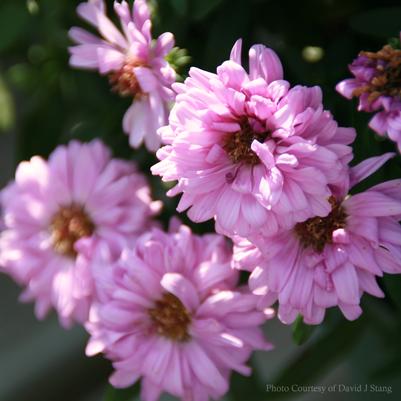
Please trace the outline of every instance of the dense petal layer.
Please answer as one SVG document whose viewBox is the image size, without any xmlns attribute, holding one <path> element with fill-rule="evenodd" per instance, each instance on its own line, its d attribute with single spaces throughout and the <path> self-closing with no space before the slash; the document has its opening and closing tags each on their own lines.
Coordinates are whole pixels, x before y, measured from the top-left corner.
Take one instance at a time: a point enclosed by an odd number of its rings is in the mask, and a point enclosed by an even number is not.
<svg viewBox="0 0 401 401">
<path fill-rule="evenodd" d="M 101 285 L 99 301 L 92 307 L 90 319 L 86 326 L 91 336 L 87 349 L 89 356 L 102 351 L 112 361 L 115 371 L 109 380 L 115 387 L 128 387 L 141 377 L 142 396 L 146 400 L 157 400 L 163 391 L 185 400 L 197 400 L 201 391 L 202 400 L 221 398 L 228 390 L 230 373 L 234 370 L 242 374 L 249 374 L 251 369 L 245 365 L 254 349 L 271 350 L 271 345 L 264 340 L 260 326 L 272 315 L 270 311 L 263 312 L 257 310 L 258 297 L 237 286 L 238 275 L 230 266 L 232 254 L 223 237 L 211 234 L 202 237 L 193 235 L 187 227 L 181 226 L 175 220 L 169 233 L 154 229 L 138 238 L 134 246 L 125 248 L 122 258 L 110 264 L 107 285 Z"/>
<path fill-rule="evenodd" d="M 354 129 L 339 128 L 329 112 L 323 110 L 321 89 L 317 87 L 311 88 L 298 86 L 290 89 L 288 82 L 284 81 L 281 62 L 272 50 L 260 45 L 252 46 L 249 55 L 249 74 L 241 64 L 241 41 L 237 41 L 232 50 L 230 59 L 217 68 L 216 74 L 192 68 L 185 82 L 174 86 L 178 93 L 175 105 L 170 114 L 169 125 L 159 130 L 162 140 L 169 144 L 156 153 L 161 162 L 152 167 L 153 174 L 161 175 L 164 181 L 178 181 L 177 185 L 168 192 L 170 196 L 183 192 L 178 211 L 188 210 L 188 215 L 193 221 L 200 222 L 215 217 L 217 229 L 224 234 L 245 236 L 261 231 L 270 234 L 281 228 L 287 228 L 314 215 L 324 216 L 331 210 L 327 199 L 332 192 L 341 193 L 349 189 L 347 164 L 352 158 L 352 152 L 349 146 L 355 135 Z"/>
<path fill-rule="evenodd" d="M 260 306 L 265 307 L 279 301 L 279 317 L 284 323 L 291 324 L 299 313 L 307 324 L 319 324 L 323 319 L 326 308 L 338 306 L 348 320 L 355 320 L 361 313 L 360 300 L 364 292 L 382 298 L 384 294 L 376 282 L 376 277 L 386 273 L 401 274 L 401 227 L 399 223 L 401 219 L 401 180 L 393 180 L 378 185 L 364 192 L 333 201 L 332 212 L 326 217 L 316 217 L 287 230 L 269 236 L 261 234 L 251 236 L 250 241 L 240 237 L 234 237 L 234 267 L 252 272 L 249 281 L 250 288 L 254 294 L 261 297 Z M 351 179 L 355 184 L 378 168 L 393 154 L 387 154 L 377 158 L 371 158 L 354 167 L 351 173 Z"/>
<path fill-rule="evenodd" d="M 74 320 L 81 322 L 86 321 L 90 304 L 94 295 L 93 278 L 89 263 L 93 253 L 103 243 L 114 249 L 120 249 L 123 243 L 134 238 L 149 226 L 151 217 L 160 209 L 160 203 L 151 201 L 149 189 L 143 176 L 139 174 L 133 164 L 117 159 L 112 159 L 109 150 L 98 140 L 85 144 L 73 141 L 66 146 L 60 146 L 51 154 L 47 162 L 39 157 L 34 157 L 28 162 L 23 162 L 18 166 L 14 182 L 10 183 L 0 194 L 5 227 L 0 239 L 0 263 L 4 271 L 11 275 L 20 284 L 26 287 L 23 297 L 24 301 L 37 301 L 37 317 L 42 319 L 52 306 L 58 311 L 62 326 L 70 326 Z"/>
</svg>

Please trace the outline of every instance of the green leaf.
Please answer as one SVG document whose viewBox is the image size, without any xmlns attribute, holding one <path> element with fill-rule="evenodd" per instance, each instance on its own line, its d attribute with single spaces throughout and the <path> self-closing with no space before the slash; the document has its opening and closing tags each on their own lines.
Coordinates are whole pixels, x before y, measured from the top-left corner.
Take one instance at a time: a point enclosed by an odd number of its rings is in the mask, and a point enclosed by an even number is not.
<svg viewBox="0 0 401 401">
<path fill-rule="evenodd" d="M 105 396 L 104 401 L 132 401 L 139 393 L 139 385 L 137 384 L 133 386 L 125 389 L 117 389 L 110 385 L 107 388 Z"/>
<path fill-rule="evenodd" d="M 390 276 L 384 276 L 383 279 L 386 289 L 390 296 L 393 302 L 396 304 L 400 311 L 401 311 L 401 276 L 398 276 L 392 275 Z"/>
<path fill-rule="evenodd" d="M 6 72 L 6 78 L 8 82 L 18 89 L 23 90 L 31 90 L 37 86 L 39 79 L 37 71 L 28 63 L 18 63 L 20 64 L 15 64 L 10 67 Z"/>
<path fill-rule="evenodd" d="M 191 14 L 192 18 L 196 20 L 200 20 L 204 18 L 218 7 L 223 1 L 224 0 L 195 0 L 193 3 L 192 9 L 191 10 Z"/>
<path fill-rule="evenodd" d="M 394 37 L 388 39 L 388 44 L 394 49 L 400 50 L 401 48 L 400 38 Z"/>
<path fill-rule="evenodd" d="M 390 357 L 386 363 L 381 365 L 373 371 L 370 375 L 370 379 L 373 381 L 387 380 L 392 377 L 396 377 L 400 374 L 401 370 L 401 354 L 399 348 L 395 353 L 395 354 Z"/>
<path fill-rule="evenodd" d="M 365 320 L 361 318 L 354 322 L 348 322 L 342 318 L 326 331 L 281 371 L 274 382 L 275 386 L 290 385 L 295 383 L 305 385 L 315 383 L 317 379 L 327 371 L 333 364 L 344 356 L 354 345 L 361 336 L 361 332 L 365 326 Z M 274 399 L 279 398 L 283 398 L 291 396 L 291 392 L 285 393 L 275 393 Z"/>
<path fill-rule="evenodd" d="M 299 315 L 294 323 L 292 327 L 293 332 L 292 334 L 293 340 L 297 345 L 301 345 L 305 343 L 310 337 L 314 331 L 315 327 L 315 326 L 305 324 L 303 321 L 303 317 Z"/>
<path fill-rule="evenodd" d="M 257 375 L 254 369 L 250 377 L 246 377 L 241 375 L 235 372 L 232 376 L 230 384 L 230 390 L 228 395 L 231 401 L 263 401 L 265 393 L 265 389 L 264 385 L 258 380 Z"/>
<path fill-rule="evenodd" d="M 4 81 L 0 75 L 0 131 L 5 131 L 9 129 L 13 126 L 15 119 L 15 111 L 13 98 Z"/>
<path fill-rule="evenodd" d="M 182 49 L 178 47 L 174 47 L 170 52 L 165 58 L 166 60 L 176 72 L 177 75 L 176 78 L 177 81 L 182 81 L 184 80 L 183 73 L 184 67 L 190 63 L 191 62 L 191 58 L 188 54 L 187 50 L 186 49 Z"/>
<path fill-rule="evenodd" d="M 6 50 L 21 38 L 27 38 L 27 32 L 29 28 L 30 16 L 24 2 L 11 2 L 0 5 L 0 35 L 1 39 L 0 44 L 0 51 Z"/>
</svg>

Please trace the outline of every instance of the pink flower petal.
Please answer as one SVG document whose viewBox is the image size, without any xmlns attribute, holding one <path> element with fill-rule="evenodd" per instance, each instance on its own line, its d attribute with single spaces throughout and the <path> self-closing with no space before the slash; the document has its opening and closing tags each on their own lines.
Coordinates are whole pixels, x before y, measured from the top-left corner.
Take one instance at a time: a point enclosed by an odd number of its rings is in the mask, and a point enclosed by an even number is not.
<svg viewBox="0 0 401 401">
<path fill-rule="evenodd" d="M 179 298 L 186 308 L 190 310 L 194 310 L 198 307 L 199 303 L 199 298 L 197 295 L 196 290 L 193 284 L 188 280 L 180 274 L 176 273 L 166 273 L 161 280 L 161 284 L 164 289 Z"/>
</svg>

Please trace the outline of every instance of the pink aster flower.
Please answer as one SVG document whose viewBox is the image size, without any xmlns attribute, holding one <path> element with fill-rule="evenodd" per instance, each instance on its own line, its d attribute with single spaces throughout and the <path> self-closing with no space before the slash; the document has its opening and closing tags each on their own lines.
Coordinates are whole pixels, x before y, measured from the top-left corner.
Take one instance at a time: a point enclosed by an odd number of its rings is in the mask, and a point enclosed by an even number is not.
<svg viewBox="0 0 401 401">
<path fill-rule="evenodd" d="M 178 184 L 167 193 L 171 196 L 183 192 L 178 208 L 179 212 L 189 208 L 188 215 L 195 223 L 216 217 L 218 230 L 224 233 L 246 235 L 262 229 L 268 232 L 276 232 L 279 226 L 289 227 L 314 215 L 325 216 L 330 212 L 330 205 L 327 199 L 333 190 L 338 190 L 347 184 L 347 164 L 352 157 L 351 148 L 346 145 L 353 141 L 355 133 L 353 128 L 339 128 L 331 114 L 323 109 L 321 89 L 317 87 L 310 88 L 299 86 L 290 89 L 288 82 L 284 81 L 281 63 L 273 51 L 261 45 L 252 46 L 249 53 L 249 73 L 240 65 L 241 41 L 237 41 L 233 48 L 230 59 L 217 68 L 217 75 L 193 67 L 185 84 L 175 84 L 174 88 L 178 93 L 175 105 L 170 115 L 170 124 L 159 131 L 167 145 L 156 152 L 160 162 L 152 167 L 153 174 L 161 175 L 164 181 L 178 180 Z"/>
<path fill-rule="evenodd" d="M 102 352 L 112 361 L 115 371 L 109 380 L 116 387 L 127 387 L 142 378 L 142 400 L 147 401 L 156 401 L 163 391 L 187 401 L 198 400 L 219 399 L 228 391 L 230 374 L 234 370 L 245 375 L 250 375 L 250 368 L 245 364 L 254 349 L 270 350 L 272 346 L 264 340 L 260 325 L 273 314 L 270 309 L 263 312 L 256 310 L 257 297 L 236 286 L 238 275 L 230 266 L 232 253 L 223 237 L 216 235 L 195 236 L 186 225 L 173 232 L 165 233 L 158 229 L 154 229 L 140 237 L 133 247 L 124 249 L 120 260 L 107 270 L 109 275 L 99 282 L 101 296 L 92 309 L 90 319 L 86 326 L 91 335 L 86 354 L 92 355 Z"/>
<path fill-rule="evenodd" d="M 401 152 L 401 99 L 398 101 L 393 101 L 390 107 L 384 110 L 377 112 L 369 122 L 369 127 L 377 133 L 382 136 L 386 136 L 397 144 L 399 152 Z"/>
<path fill-rule="evenodd" d="M 332 209 L 329 215 L 323 218 L 316 216 L 296 225 L 292 230 L 285 230 L 274 236 L 254 236 L 251 243 L 243 239 L 236 239 L 234 264 L 238 267 L 253 271 L 248 282 L 252 291 L 262 297 L 259 305 L 265 307 L 279 301 L 278 317 L 285 323 L 292 323 L 299 313 L 307 324 L 319 324 L 323 320 L 326 308 L 338 306 L 347 319 L 354 320 L 361 314 L 360 300 L 364 292 L 377 297 L 385 296 L 376 281 L 376 277 L 381 277 L 384 273 L 401 274 L 401 228 L 399 224 L 401 217 L 401 180 L 393 180 L 377 185 L 366 191 L 355 195 L 330 198 Z M 364 161 L 351 170 L 351 183 L 355 184 L 372 173 L 394 154 L 387 154 Z"/>
<path fill-rule="evenodd" d="M 89 267 L 90 255 L 100 241 L 104 241 L 112 248 L 121 247 L 123 243 L 142 233 L 149 226 L 150 218 L 159 208 L 159 203 L 151 201 L 148 187 L 143 176 L 139 174 L 131 163 L 122 160 L 112 159 L 109 150 L 98 140 L 85 144 L 73 141 L 68 146 L 58 146 L 47 162 L 37 155 L 28 162 L 21 162 L 17 169 L 15 180 L 2 191 L 1 198 L 5 227 L 0 239 L 0 265 L 3 271 L 12 276 L 25 289 L 21 297 L 23 301 L 36 301 L 35 311 L 38 318 L 42 319 L 52 306 L 57 310 L 62 325 L 68 328 L 74 321 L 85 322 L 94 293 L 92 275 Z"/>
<path fill-rule="evenodd" d="M 77 9 L 78 14 L 97 29 L 101 36 L 100 38 L 80 28 L 74 27 L 69 32 L 71 39 L 78 44 L 69 49 L 71 54 L 70 63 L 73 67 L 98 70 L 100 74 L 107 75 L 114 91 L 123 96 L 133 98 L 133 103 L 127 111 L 123 120 L 123 129 L 129 136 L 130 145 L 135 148 L 139 147 L 143 141 L 149 150 L 154 151 L 160 147 L 160 139 L 156 132 L 158 128 L 166 124 L 168 113 L 168 103 L 174 99 L 174 94 L 170 87 L 175 80 L 175 72 L 164 58 L 174 46 L 174 39 L 172 33 L 163 33 L 153 42 L 151 34 L 151 23 L 149 9 L 146 0 L 135 0 L 132 11 L 126 1 L 114 2 L 114 9 L 120 21 L 122 32 L 116 27 L 106 15 L 106 8 L 103 0 L 90 0 L 79 5 Z"/>
<path fill-rule="evenodd" d="M 401 148 L 401 97 L 400 80 L 401 58 L 401 50 L 395 49 L 389 45 L 387 45 L 377 52 L 372 52 L 362 51 L 349 67 L 354 78 L 344 80 L 337 84 L 336 88 L 338 92 L 348 99 L 355 97 L 359 97 L 359 102 L 358 111 L 377 112 L 369 123 L 370 128 L 383 137 L 386 133 L 390 139 L 397 143 L 400 150 Z"/>
</svg>

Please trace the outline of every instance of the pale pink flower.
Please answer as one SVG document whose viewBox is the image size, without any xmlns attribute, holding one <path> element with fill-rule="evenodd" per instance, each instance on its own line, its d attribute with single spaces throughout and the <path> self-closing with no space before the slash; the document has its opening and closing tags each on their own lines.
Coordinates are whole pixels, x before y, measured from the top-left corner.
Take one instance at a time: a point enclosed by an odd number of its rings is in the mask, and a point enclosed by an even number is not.
<svg viewBox="0 0 401 401">
<path fill-rule="evenodd" d="M 52 306 L 58 313 L 61 324 L 68 328 L 74 321 L 85 322 L 94 292 L 92 275 L 89 265 L 91 253 L 100 241 L 105 241 L 112 249 L 121 247 L 125 242 L 135 238 L 149 227 L 150 219 L 159 209 L 159 203 L 151 201 L 149 188 L 143 176 L 137 172 L 133 164 L 122 160 L 112 159 L 109 151 L 99 140 L 84 144 L 72 140 L 67 146 L 59 146 L 50 156 L 48 162 L 37 156 L 19 165 L 16 172 L 15 180 L 2 191 L 1 198 L 5 227 L 0 239 L 0 267 L 26 289 L 20 298 L 24 301 L 36 301 L 35 312 L 37 317 L 42 319 Z"/>
<path fill-rule="evenodd" d="M 401 228 L 399 224 L 401 217 L 401 180 L 393 180 L 377 185 L 366 191 L 352 196 L 331 197 L 332 211 L 326 218 L 314 217 L 274 236 L 254 236 L 251 243 L 244 239 L 236 238 L 234 265 L 252 271 L 249 281 L 250 289 L 261 297 L 260 306 L 267 307 L 278 301 L 278 316 L 283 323 L 292 323 L 299 313 L 307 324 L 320 324 L 324 317 L 326 308 L 338 306 L 347 319 L 354 320 L 361 314 L 360 300 L 364 292 L 377 297 L 384 297 L 383 293 L 376 281 L 376 276 L 381 277 L 384 273 L 401 274 Z M 351 169 L 351 183 L 355 184 L 372 173 L 394 154 L 386 154 L 379 157 L 368 159 Z"/>
<path fill-rule="evenodd" d="M 175 80 L 175 72 L 165 58 L 174 45 L 174 36 L 170 33 L 163 33 L 156 40 L 152 41 L 150 13 L 146 0 L 135 0 L 131 11 L 127 1 L 114 2 L 114 9 L 119 19 L 122 31 L 117 28 L 106 15 L 106 8 L 103 0 L 90 0 L 79 5 L 77 9 L 78 14 L 98 30 L 100 38 L 80 28 L 75 27 L 70 30 L 69 35 L 77 45 L 70 48 L 70 64 L 74 67 L 98 70 L 100 74 L 107 75 L 114 90 L 122 96 L 127 96 L 133 98 L 133 102 L 123 118 L 123 129 L 129 136 L 130 145 L 135 148 L 139 147 L 143 141 L 149 150 L 154 151 L 160 147 L 160 140 L 156 130 L 167 123 L 169 104 L 174 98 L 174 94 L 170 87 Z"/>
<path fill-rule="evenodd" d="M 381 136 L 387 135 L 392 141 L 397 143 L 399 150 L 401 150 L 401 94 L 400 83 L 401 49 L 395 49 L 389 45 L 387 45 L 377 52 L 372 52 L 362 51 L 354 61 L 348 66 L 354 77 L 339 82 L 336 87 L 337 91 L 345 97 L 349 99 L 353 97 L 358 97 L 359 101 L 358 110 L 362 110 L 368 112 L 376 112 L 369 124 L 372 129 Z"/>
<path fill-rule="evenodd" d="M 179 212 L 188 209 L 188 216 L 197 223 L 216 217 L 217 230 L 230 235 L 239 234 L 244 236 L 256 231 L 275 232 L 279 226 L 289 227 L 314 215 L 325 216 L 330 212 L 330 205 L 327 199 L 332 191 L 336 191 L 347 185 L 347 164 L 352 157 L 351 148 L 346 145 L 353 141 L 355 133 L 353 128 L 339 128 L 331 114 L 323 109 L 321 91 L 319 87 L 310 88 L 299 86 L 290 89 L 288 82 L 284 81 L 281 63 L 273 51 L 261 45 L 252 46 L 249 53 L 249 74 L 241 65 L 241 40 L 233 46 L 230 59 L 217 68 L 217 75 L 192 67 L 188 79 L 182 84 L 176 84 L 172 87 L 178 92 L 175 105 L 170 115 L 170 124 L 159 131 L 167 145 L 156 152 L 160 162 L 152 167 L 153 174 L 161 175 L 164 181 L 178 180 L 178 184 L 167 193 L 171 196 L 183 192 L 178 208 Z"/>
<path fill-rule="evenodd" d="M 127 387 L 142 378 L 141 400 L 156 401 L 162 392 L 167 392 L 186 401 L 198 400 L 219 399 L 228 391 L 231 372 L 236 371 L 244 375 L 250 375 L 250 368 L 245 364 L 254 349 L 270 350 L 272 346 L 264 340 L 261 327 L 266 318 L 272 317 L 271 308 L 263 312 L 256 309 L 257 298 L 245 288 L 237 287 L 238 273 L 230 267 L 232 252 L 223 237 L 211 234 L 202 236 L 193 235 L 188 227 L 182 226 L 175 231 L 167 233 L 154 229 L 140 237 L 133 247 L 125 248 L 120 260 L 107 269 L 107 276 L 96 282 L 99 286 L 99 301 L 93 305 L 89 321 L 86 326 L 91 336 L 87 349 L 87 356 L 102 352 L 112 361 L 115 371 L 109 380 L 116 387 Z"/>
</svg>

